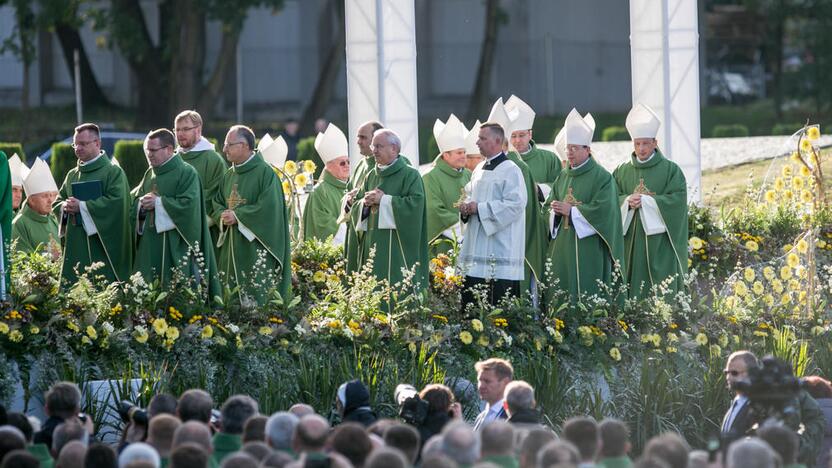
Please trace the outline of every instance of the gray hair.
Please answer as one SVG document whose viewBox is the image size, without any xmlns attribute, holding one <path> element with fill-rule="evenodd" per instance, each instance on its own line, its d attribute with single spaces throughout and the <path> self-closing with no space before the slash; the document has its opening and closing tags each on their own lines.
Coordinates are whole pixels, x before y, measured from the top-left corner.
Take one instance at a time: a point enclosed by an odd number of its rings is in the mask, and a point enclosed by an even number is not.
<svg viewBox="0 0 832 468">
<path fill-rule="evenodd" d="M 508 407 L 509 413 L 513 414 L 521 410 L 534 408 L 535 404 L 534 388 L 526 382 L 521 380 L 517 380 L 509 383 L 505 388 L 504 393 L 504 397 Z"/>
<path fill-rule="evenodd" d="M 258 413 L 258 403 L 248 395 L 235 395 L 228 398 L 223 405 L 221 409 L 221 432 L 232 434 L 242 434 L 246 420 Z"/>
<path fill-rule="evenodd" d="M 249 150 L 255 150 L 255 137 L 254 133 L 252 129 L 244 125 L 234 125 L 228 130 L 235 132 L 236 135 L 244 140 L 248 146 Z"/>
<path fill-rule="evenodd" d="M 402 146 L 401 139 L 397 133 L 392 130 L 385 128 L 383 128 L 375 131 L 373 137 L 383 135 L 386 137 L 388 144 L 396 146 L 398 148 L 398 152 L 401 152 Z"/>
<path fill-rule="evenodd" d="M 148 444 L 140 442 L 129 444 L 121 453 L 118 458 L 118 464 L 119 468 L 124 468 L 133 462 L 138 461 L 147 461 L 153 464 L 156 468 L 160 468 L 160 457 L 156 450 Z"/>
<path fill-rule="evenodd" d="M 481 441 L 478 433 L 473 430 L 469 425 L 463 422 L 455 422 L 447 425 L 442 433 L 442 452 L 450 458 L 460 464 L 473 465 L 480 457 L 481 445 Z"/>
<path fill-rule="evenodd" d="M 726 459 L 726 468 L 773 468 L 777 465 L 776 461 L 777 457 L 773 449 L 767 443 L 756 437 L 746 439 L 737 441 L 729 446 Z"/>
<path fill-rule="evenodd" d="M 273 449 L 280 450 L 286 450 L 291 448 L 291 443 L 294 432 L 300 418 L 291 413 L 282 411 L 272 414 L 267 420 L 265 429 L 266 439 L 269 444 Z"/>
<path fill-rule="evenodd" d="M 61 449 L 70 442 L 77 440 L 87 446 L 88 442 L 88 435 L 86 429 L 76 422 L 71 420 L 60 424 L 56 427 L 53 433 L 52 448 L 56 455 L 60 454 Z"/>
</svg>

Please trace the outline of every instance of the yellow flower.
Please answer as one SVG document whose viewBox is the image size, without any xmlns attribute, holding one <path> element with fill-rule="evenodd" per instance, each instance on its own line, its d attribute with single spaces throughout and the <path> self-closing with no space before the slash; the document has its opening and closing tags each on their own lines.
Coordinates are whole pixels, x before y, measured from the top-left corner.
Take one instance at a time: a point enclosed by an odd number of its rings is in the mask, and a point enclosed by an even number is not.
<svg viewBox="0 0 832 468">
<path fill-rule="evenodd" d="M 768 333 L 763 331 L 756 330 L 752 333 L 756 336 L 761 337 L 768 337 Z"/>
<path fill-rule="evenodd" d="M 327 279 L 330 282 L 337 282 L 339 281 L 339 277 L 337 275 L 333 274 L 332 274 L 328 276 Z"/>
<path fill-rule="evenodd" d="M 799 291 L 801 288 L 800 283 L 795 279 L 791 279 L 788 284 L 788 288 L 793 291 Z"/>
<path fill-rule="evenodd" d="M 783 246 L 783 250 L 786 254 L 787 253 L 793 249 L 793 245 L 791 244 L 786 244 Z"/>
<path fill-rule="evenodd" d="M 304 173 L 300 173 L 296 175 L 295 174 L 294 181 L 296 187 L 301 188 L 306 186 L 309 180 L 308 176 Z"/>
<path fill-rule="evenodd" d="M 828 243 L 824 240 L 818 240 L 816 244 L 818 248 L 822 249 L 826 248 L 827 244 Z"/>
<path fill-rule="evenodd" d="M 90 325 L 86 327 L 86 333 L 92 341 L 93 340 L 97 339 L 97 333 L 94 327 Z"/>
<path fill-rule="evenodd" d="M 773 306 L 774 304 L 774 297 L 770 294 L 768 294 L 763 297 L 763 302 L 769 307 Z"/>
<path fill-rule="evenodd" d="M 653 334 L 651 338 L 651 340 L 653 343 L 655 347 L 659 347 L 662 339 L 660 335 L 656 334 Z"/>
<path fill-rule="evenodd" d="M 665 347 L 667 352 L 672 354 L 677 352 L 677 348 L 672 346 Z"/>
<path fill-rule="evenodd" d="M 207 325 L 202 329 L 201 334 L 201 338 L 204 339 L 210 339 L 213 335 L 214 331 L 211 325 Z"/>
<path fill-rule="evenodd" d="M 782 280 L 789 280 L 792 276 L 792 272 L 791 268 L 787 265 L 786 265 L 781 268 L 780 272 L 780 276 Z"/>
<path fill-rule="evenodd" d="M 812 326 L 811 333 L 815 336 L 817 336 L 822 334 L 825 332 L 825 328 L 821 326 L 814 326 L 813 328 Z"/>
<path fill-rule="evenodd" d="M 433 314 L 432 317 L 433 318 L 445 324 L 449 323 L 448 322 L 448 318 L 442 315 L 437 314 Z"/>
<path fill-rule="evenodd" d="M 622 356 L 620 350 L 616 347 L 614 347 L 609 350 L 609 354 L 612 359 L 616 361 L 620 361 Z"/>
<path fill-rule="evenodd" d="M 287 194 L 291 192 L 291 187 L 289 183 L 289 182 L 284 180 L 282 183 L 282 189 L 284 194 Z"/>
<path fill-rule="evenodd" d="M 146 343 L 149 337 L 147 330 L 143 327 L 135 327 L 133 335 L 136 341 L 142 344 Z"/>
<path fill-rule="evenodd" d="M 482 332 L 484 328 L 483 323 L 478 319 L 472 319 L 471 322 L 472 328 L 477 332 Z"/>
<path fill-rule="evenodd" d="M 414 342 L 410 342 L 409 344 L 408 342 L 408 348 L 411 353 L 415 354 L 416 352 L 416 345 Z"/>
<path fill-rule="evenodd" d="M 798 163 L 802 160 L 801 159 L 799 152 L 795 151 L 793 152 L 792 152 L 790 156 L 790 160 L 796 163 Z"/>
<path fill-rule="evenodd" d="M 765 192 L 764 198 L 766 202 L 771 204 L 775 203 L 776 199 L 776 194 L 774 190 L 769 190 Z"/>
<path fill-rule="evenodd" d="M 336 329 L 341 327 L 341 323 L 340 321 L 336 319 L 337 320 L 331 320 L 327 325 L 329 328 Z"/>
<path fill-rule="evenodd" d="M 179 331 L 177 327 L 168 327 L 165 334 L 167 340 L 171 341 L 175 341 L 179 336 Z"/>
<path fill-rule="evenodd" d="M 325 282 L 327 277 L 325 272 L 320 270 L 317 270 L 313 275 L 313 281 L 318 283 Z"/>
<path fill-rule="evenodd" d="M 791 201 L 794 197 L 794 192 L 791 190 L 785 190 L 783 193 L 783 197 L 787 200 Z"/>
<path fill-rule="evenodd" d="M 751 268 L 750 267 L 746 267 L 743 272 L 745 280 L 750 283 L 754 281 L 756 277 L 755 271 Z"/>
<path fill-rule="evenodd" d="M 708 342 L 708 337 L 704 333 L 700 333 L 696 336 L 695 340 L 698 345 L 703 346 L 707 344 Z"/>
<path fill-rule="evenodd" d="M 809 190 L 803 190 L 800 196 L 801 202 L 806 203 L 812 203 L 814 198 L 814 197 L 813 193 Z"/>
<path fill-rule="evenodd" d="M 82 344 L 87 345 L 91 345 L 92 343 L 92 342 L 88 336 L 83 336 L 81 340 Z"/>
<path fill-rule="evenodd" d="M 258 334 L 265 336 L 270 336 L 272 333 L 272 328 L 268 326 L 261 326 L 258 330 Z"/>
<path fill-rule="evenodd" d="M 316 168 L 317 168 L 315 163 L 311 160 L 305 160 L 303 163 L 303 171 L 310 174 L 315 172 Z"/>
<path fill-rule="evenodd" d="M 559 331 L 555 331 L 553 337 L 556 343 L 561 344 L 563 340 L 563 336 L 562 335 Z"/>
<path fill-rule="evenodd" d="M 787 255 L 787 264 L 792 268 L 796 268 L 800 263 L 800 258 L 796 253 L 792 252 Z M 782 278 L 785 279 L 787 278 Z"/>
<path fill-rule="evenodd" d="M 780 280 L 775 278 L 771 283 L 772 287 L 773 288 L 775 292 L 779 294 L 783 292 L 784 287 L 781 281 Z M 783 268 L 788 269 L 788 266 Z M 790 271 L 789 269 L 789 273 L 791 273 Z"/>
<path fill-rule="evenodd" d="M 40 330 L 40 328 L 34 325 L 31 325 L 29 329 L 29 333 L 33 335 L 39 334 Z"/>
<path fill-rule="evenodd" d="M 241 337 L 239 336 L 241 335 L 236 335 L 235 339 L 235 343 L 237 348 L 240 349 L 243 347 L 243 342 Z"/>
<path fill-rule="evenodd" d="M 812 150 L 812 144 L 810 140 L 808 139 L 802 139 L 800 145 L 800 147 L 801 151 L 806 152 L 811 152 Z"/>
<path fill-rule="evenodd" d="M 785 293 L 781 296 L 781 304 L 783 305 L 787 305 L 791 302 L 791 298 L 789 292 Z"/>
<path fill-rule="evenodd" d="M 704 247 L 704 242 L 698 237 L 694 236 L 689 239 L 689 246 L 694 250 L 698 250 Z"/>
<path fill-rule="evenodd" d="M 68 329 L 72 331 L 77 333 L 80 331 L 80 327 L 73 321 L 68 321 L 66 325 Z"/>
<path fill-rule="evenodd" d="M 803 254 L 807 253 L 808 249 L 808 243 L 805 239 L 801 239 L 796 245 L 796 249 L 799 253 Z"/>
<path fill-rule="evenodd" d="M 788 178 L 792 176 L 792 166 L 790 165 L 785 165 L 781 170 L 781 174 L 783 178 Z"/>
<path fill-rule="evenodd" d="M 801 176 L 806 177 L 808 178 L 812 173 L 811 168 L 810 170 L 808 166 L 802 165 L 800 168 L 800 172 Z"/>
<path fill-rule="evenodd" d="M 738 296 L 742 297 L 746 296 L 748 292 L 747 285 L 742 281 L 737 281 L 734 285 L 734 293 Z"/>
<path fill-rule="evenodd" d="M 782 191 L 785 187 L 785 183 L 783 179 L 779 177 L 777 177 L 774 182 L 774 188 L 777 192 Z"/>
<path fill-rule="evenodd" d="M 709 353 L 713 356 L 717 356 L 721 355 L 721 351 L 722 351 L 720 346 L 716 344 L 712 344 L 709 348 Z"/>
<path fill-rule="evenodd" d="M 770 266 L 765 266 L 762 271 L 764 278 L 770 281 L 775 277 L 775 273 L 773 268 Z"/>
<path fill-rule="evenodd" d="M 487 347 L 489 344 L 489 340 L 487 336 L 485 335 L 481 335 L 478 340 L 478 344 L 483 347 Z"/>
<path fill-rule="evenodd" d="M 5 335 L 9 333 L 9 326 L 4 322 L 0 322 L 0 334 L 4 334 Z"/>
<path fill-rule="evenodd" d="M 820 136 L 820 133 L 819 126 L 815 125 L 808 128 L 806 133 L 806 137 L 811 141 L 817 140 Z"/>
<path fill-rule="evenodd" d="M 560 330 L 564 328 L 565 326 L 565 324 L 563 320 L 559 319 L 555 319 L 555 328 L 556 330 Z"/>
<path fill-rule="evenodd" d="M 155 332 L 159 335 L 164 335 L 168 328 L 168 326 L 164 318 L 157 318 L 152 322 L 152 326 Z"/>
<path fill-rule="evenodd" d="M 756 252 L 759 250 L 759 246 L 757 242 L 753 240 L 748 240 L 745 244 L 745 248 L 750 251 L 752 252 Z"/>
<path fill-rule="evenodd" d="M 792 179 L 792 187 L 796 190 L 800 190 L 804 187 L 805 183 L 805 179 L 803 177 L 797 176 Z"/>
<path fill-rule="evenodd" d="M 296 174 L 298 169 L 297 165 L 294 161 L 290 160 L 289 160 L 285 162 L 283 169 L 286 174 L 290 176 L 292 176 Z"/>
<path fill-rule="evenodd" d="M 755 281 L 753 284 L 752 289 L 754 293 L 758 296 L 762 294 L 764 291 L 764 287 L 761 281 Z"/>
<path fill-rule="evenodd" d="M 9 333 L 8 337 L 11 342 L 17 343 L 23 340 L 23 334 L 18 330 L 14 330 Z"/>
<path fill-rule="evenodd" d="M 468 345 L 472 343 L 473 339 L 473 338 L 470 332 L 466 331 L 462 331 L 459 335 L 460 340 L 463 344 Z"/>
<path fill-rule="evenodd" d="M 721 347 L 725 347 L 728 345 L 729 341 L 729 339 L 727 335 L 726 334 L 722 334 L 719 338 L 719 344 Z"/>
</svg>

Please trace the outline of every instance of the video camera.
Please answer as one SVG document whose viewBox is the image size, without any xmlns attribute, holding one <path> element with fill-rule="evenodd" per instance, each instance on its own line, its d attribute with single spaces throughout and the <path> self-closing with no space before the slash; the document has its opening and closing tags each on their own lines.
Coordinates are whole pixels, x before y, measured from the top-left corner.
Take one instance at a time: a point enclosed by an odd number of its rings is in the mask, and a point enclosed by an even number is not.
<svg viewBox="0 0 832 468">
<path fill-rule="evenodd" d="M 399 417 L 407 423 L 414 426 L 421 426 L 425 421 L 427 417 L 429 408 L 429 403 L 419 397 L 417 389 L 413 386 L 409 384 L 399 384 L 395 390 L 395 400 L 399 408 Z"/>
<path fill-rule="evenodd" d="M 147 411 L 137 406 L 133 403 L 125 400 L 119 403 L 118 408 L 118 412 L 123 422 L 128 423 L 132 422 L 139 425 L 147 426 L 148 422 L 148 416 Z"/>
<path fill-rule="evenodd" d="M 748 381 L 740 381 L 735 384 L 736 389 L 745 393 L 749 400 L 750 407 L 760 427 L 773 423 L 783 423 L 791 427 L 797 427 L 800 423 L 800 416 L 798 396 L 803 386 L 802 380 L 794 376 L 791 364 L 772 356 L 766 356 L 759 367 L 749 369 L 748 373 L 749 377 Z"/>
</svg>

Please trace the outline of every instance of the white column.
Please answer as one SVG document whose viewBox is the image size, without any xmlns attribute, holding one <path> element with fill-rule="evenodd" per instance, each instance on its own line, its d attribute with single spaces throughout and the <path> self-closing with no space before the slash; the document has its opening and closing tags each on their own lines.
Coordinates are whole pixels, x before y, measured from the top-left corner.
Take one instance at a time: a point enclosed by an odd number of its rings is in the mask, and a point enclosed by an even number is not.
<svg viewBox="0 0 832 468">
<path fill-rule="evenodd" d="M 662 124 L 658 134 L 659 146 L 667 157 L 680 165 L 687 179 L 689 200 L 699 202 L 701 198 L 699 53 L 698 13 L 697 2 L 693 0 L 630 0 L 631 53 L 632 75 L 632 103 L 640 102 L 649 105 L 661 116 Z"/>
<path fill-rule="evenodd" d="M 377 120 L 400 135 L 402 142 L 402 153 L 408 157 L 414 166 L 418 168 L 418 126 L 415 15 L 414 0 L 345 0 L 347 75 L 350 153 L 351 161 L 356 161 L 360 156 L 355 141 L 356 130 L 364 121 Z"/>
</svg>

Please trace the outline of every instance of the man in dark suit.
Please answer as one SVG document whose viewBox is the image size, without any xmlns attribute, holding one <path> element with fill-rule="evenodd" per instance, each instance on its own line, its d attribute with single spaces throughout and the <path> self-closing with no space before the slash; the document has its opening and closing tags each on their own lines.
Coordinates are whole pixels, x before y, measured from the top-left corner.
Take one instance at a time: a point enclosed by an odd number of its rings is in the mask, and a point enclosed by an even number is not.
<svg viewBox="0 0 832 468">
<path fill-rule="evenodd" d="M 475 366 L 478 376 L 478 390 L 481 398 L 486 404 L 485 408 L 477 417 L 474 424 L 474 430 L 480 430 L 484 424 L 498 419 L 507 420 L 507 415 L 503 404 L 503 400 L 505 388 L 513 379 L 513 367 L 509 362 L 503 359 L 495 358 L 491 358 L 484 361 L 477 362 Z"/>
<path fill-rule="evenodd" d="M 748 397 L 744 392 L 736 388 L 738 382 L 748 382 L 749 376 L 749 369 L 758 367 L 759 363 L 756 357 L 752 352 L 743 350 L 732 353 L 729 357 L 724 372 L 728 389 L 734 393 L 734 397 L 723 419 L 721 430 L 723 445 L 727 447 L 730 443 L 747 435 L 755 422 L 751 411 Z"/>
</svg>

